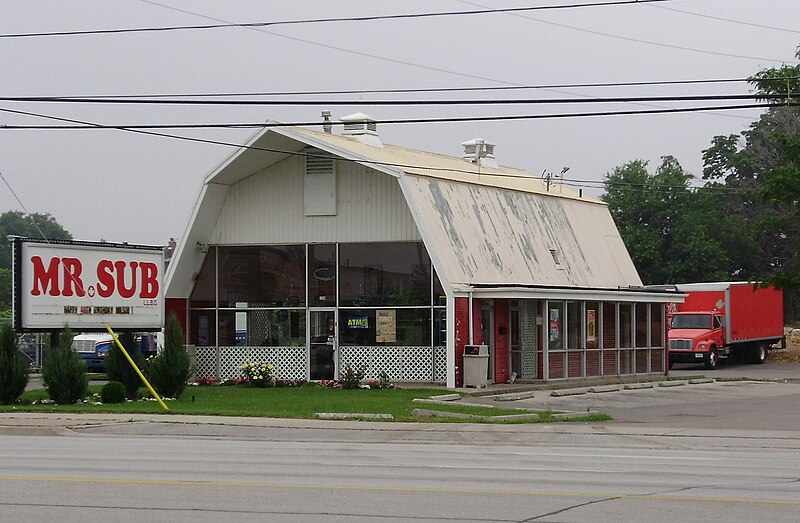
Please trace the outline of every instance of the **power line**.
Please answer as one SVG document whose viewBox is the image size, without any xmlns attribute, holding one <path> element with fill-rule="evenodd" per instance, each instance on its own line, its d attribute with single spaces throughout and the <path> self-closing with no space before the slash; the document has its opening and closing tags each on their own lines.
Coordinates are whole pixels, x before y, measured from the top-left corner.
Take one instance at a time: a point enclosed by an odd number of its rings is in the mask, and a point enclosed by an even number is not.
<svg viewBox="0 0 800 523">
<path fill-rule="evenodd" d="M 750 78 L 729 78 L 725 79 L 701 79 L 645 81 L 611 82 L 556 84 L 464 87 L 419 88 L 397 89 L 360 89 L 338 90 L 296 91 L 268 91 L 212 93 L 183 93 L 92 95 L 62 96 L 55 96 L 59 98 L 89 99 L 101 98 L 201 98 L 259 96 L 305 96 L 328 95 L 375 94 L 441 93 L 460 92 L 497 91 L 539 90 L 579 88 L 680 85 L 731 83 L 750 82 Z M 775 78 L 781 80 L 796 80 L 800 78 L 796 76 Z"/>
<path fill-rule="evenodd" d="M 796 30 L 760 24 L 727 18 L 709 15 L 662 6 L 651 6 L 658 8 L 688 15 L 726 22 L 753 27 L 797 34 L 800 34 L 800 30 Z"/>
<path fill-rule="evenodd" d="M 599 31 L 592 30 L 566 24 L 535 18 L 518 13 L 508 13 L 509 15 L 546 24 L 578 31 L 590 34 L 650 45 L 686 51 L 698 52 L 711 55 L 762 61 L 779 62 L 784 61 L 771 58 L 759 57 L 729 53 L 712 51 L 701 49 L 640 39 Z M 465 0 L 460 0 L 463 4 L 485 7 L 481 4 Z"/>
<path fill-rule="evenodd" d="M 384 125 L 391 124 L 416 124 L 528 120 L 639 115 L 652 114 L 662 114 L 771 108 L 776 107 L 799 107 L 800 102 L 790 102 L 782 105 L 766 103 L 740 104 L 736 105 L 643 109 L 619 111 L 606 111 L 513 115 L 501 115 L 466 117 L 452 117 L 374 120 L 376 124 Z M 21 125 L 0 125 L 0 130 L 58 130 L 91 129 L 141 130 L 150 129 L 193 129 L 216 128 L 261 128 L 322 126 L 322 121 L 292 122 L 220 123 L 202 124 L 151 124 L 109 125 L 90 123 L 44 115 L 32 112 L 0 108 L 0 112 L 54 119 L 74 123 L 79 125 L 45 126 Z M 218 145 L 223 145 L 240 147 L 240 145 L 222 142 Z M 170 135 L 164 135 L 185 140 L 189 138 Z M 342 125 L 337 122 L 332 122 L 332 125 Z M 206 143 L 217 143 L 212 140 Z"/>
<path fill-rule="evenodd" d="M 260 22 L 211 24 L 187 26 L 170 26 L 88 30 L 78 31 L 60 31 L 29 33 L 0 34 L 0 38 L 23 38 L 65 36 L 77 36 L 176 31 L 191 30 L 202 30 L 232 28 L 257 28 L 292 25 L 299 25 L 346 22 L 363 22 L 383 20 L 394 20 L 478 15 L 525 12 L 551 10 L 564 10 L 582 8 L 616 6 L 668 2 L 674 0 L 615 0 L 617 1 L 522 7 L 493 9 L 489 8 L 474 10 L 399 14 L 391 15 L 380 15 L 349 17 L 338 17 Z M 154 2 L 145 2 L 156 5 L 163 6 Z"/>
<path fill-rule="evenodd" d="M 411 106 L 474 105 L 520 105 L 606 103 L 665 102 L 709 101 L 760 100 L 782 100 L 793 97 L 793 93 L 785 94 L 743 94 L 719 95 L 643 96 L 609 97 L 500 99 L 442 99 L 398 100 L 220 100 L 125 98 L 79 98 L 40 96 L 0 97 L 0 101 L 13 102 L 61 103 L 144 105 L 173 105 L 278 106 Z"/>
</svg>

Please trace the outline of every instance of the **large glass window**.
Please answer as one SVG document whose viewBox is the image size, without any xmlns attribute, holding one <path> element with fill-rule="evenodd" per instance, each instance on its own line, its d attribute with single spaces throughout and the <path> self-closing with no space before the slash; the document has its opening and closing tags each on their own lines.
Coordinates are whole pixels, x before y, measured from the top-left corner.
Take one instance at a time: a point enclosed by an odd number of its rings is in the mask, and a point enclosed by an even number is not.
<svg viewBox="0 0 800 523">
<path fill-rule="evenodd" d="M 339 259 L 340 306 L 377 306 L 392 305 L 397 306 L 420 305 L 431 305 L 431 264 L 422 242 L 395 242 L 393 243 L 374 243 L 340 244 Z"/>
<path fill-rule="evenodd" d="M 430 346 L 431 334 L 431 309 L 343 309 L 339 311 L 340 337 L 340 345 L 373 346 Z"/>
<path fill-rule="evenodd" d="M 235 344 L 246 346 L 277 346 L 281 347 L 305 345 L 306 331 L 305 326 L 306 315 L 304 309 L 255 309 L 257 310 L 235 311 Z"/>
<path fill-rule="evenodd" d="M 308 248 L 308 282 L 309 306 L 334 306 L 336 302 L 336 244 L 310 244 Z"/>
<path fill-rule="evenodd" d="M 235 307 L 237 302 L 246 302 L 251 307 L 295 307 L 305 305 L 305 248 L 302 244 L 292 246 L 235 246 L 219 247 L 219 308 Z"/>
<path fill-rule="evenodd" d="M 651 345 L 654 347 L 663 347 L 664 345 L 663 335 L 664 313 L 664 308 L 663 304 L 657 303 L 650 304 L 651 314 Z"/>
<path fill-rule="evenodd" d="M 547 314 L 549 350 L 552 351 L 564 350 L 564 302 L 552 301 L 548 303 L 548 316 Z"/>
<path fill-rule="evenodd" d="M 633 348 L 632 337 L 632 305 L 629 303 L 620 303 L 619 307 L 620 323 L 620 348 Z"/>
<path fill-rule="evenodd" d="M 645 303 L 634 303 L 635 311 L 635 347 L 640 348 L 646 348 L 648 345 L 648 312 L 649 304 Z"/>
<path fill-rule="evenodd" d="M 581 322 L 582 318 L 581 309 L 581 302 L 575 302 L 571 301 L 567 303 L 567 348 L 570 350 L 580 350 L 584 349 L 582 327 Z"/>
<path fill-rule="evenodd" d="M 616 316 L 616 303 L 604 302 L 602 306 L 603 340 L 603 348 L 608 349 L 616 348 L 617 333 Z"/>
<path fill-rule="evenodd" d="M 599 306 L 598 302 L 586 302 L 586 349 L 598 349 L 599 325 Z"/>
<path fill-rule="evenodd" d="M 195 280 L 195 284 L 190 297 L 190 308 L 216 308 L 216 247 L 211 247 L 206 254 L 202 267 Z"/>
</svg>

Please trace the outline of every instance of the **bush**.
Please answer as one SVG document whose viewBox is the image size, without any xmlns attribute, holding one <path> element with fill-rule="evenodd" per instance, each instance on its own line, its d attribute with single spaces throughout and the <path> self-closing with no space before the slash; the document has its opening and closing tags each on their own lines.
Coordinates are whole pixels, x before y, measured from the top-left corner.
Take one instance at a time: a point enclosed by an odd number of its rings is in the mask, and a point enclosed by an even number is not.
<svg viewBox="0 0 800 523">
<path fill-rule="evenodd" d="M 27 364 L 17 351 L 17 342 L 15 333 L 10 324 L 4 323 L 0 328 L 0 404 L 15 404 L 24 391 L 29 379 L 29 370 Z"/>
<path fill-rule="evenodd" d="M 88 392 L 88 378 L 85 364 L 78 354 L 72 347 L 73 333 L 66 325 L 59 335 L 58 343 L 50 349 L 42 367 L 42 379 L 50 397 L 57 404 L 69 404 L 77 402 L 86 396 Z"/>
<path fill-rule="evenodd" d="M 122 403 L 126 401 L 126 390 L 124 384 L 118 381 L 108 381 L 101 389 L 100 395 L 102 403 L 107 404 L 118 403 Z"/>
<path fill-rule="evenodd" d="M 360 389 L 361 383 L 365 376 L 365 366 L 354 370 L 351 366 L 348 365 L 343 372 L 340 381 L 342 389 Z"/>
<path fill-rule="evenodd" d="M 122 383 L 125 390 L 125 395 L 127 399 L 136 399 L 139 387 L 144 385 L 130 363 L 116 344 L 112 342 L 112 346 L 108 353 L 105 363 L 105 371 L 108 380 Z M 141 353 L 137 349 L 135 337 L 132 332 L 123 332 L 118 335 L 118 339 L 140 370 L 144 367 L 144 359 Z"/>
<path fill-rule="evenodd" d="M 275 385 L 274 365 L 266 361 L 254 362 L 248 360 L 240 368 L 248 384 L 253 387 L 267 387 Z"/>
<path fill-rule="evenodd" d="M 176 316 L 172 314 L 168 319 L 165 331 L 165 345 L 162 352 L 150 360 L 146 367 L 146 375 L 153 388 L 163 397 L 177 398 L 185 389 L 192 370 L 190 360 L 183 344 L 184 339 L 182 330 Z"/>
</svg>

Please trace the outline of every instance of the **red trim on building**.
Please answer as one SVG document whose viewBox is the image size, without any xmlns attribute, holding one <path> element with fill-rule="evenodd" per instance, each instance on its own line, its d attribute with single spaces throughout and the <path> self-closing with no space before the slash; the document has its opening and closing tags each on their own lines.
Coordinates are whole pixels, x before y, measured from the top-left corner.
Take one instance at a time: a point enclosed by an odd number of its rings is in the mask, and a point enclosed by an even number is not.
<svg viewBox="0 0 800 523">
<path fill-rule="evenodd" d="M 165 298 L 165 320 L 168 320 L 170 314 L 175 314 L 178 319 L 184 334 L 184 343 L 188 343 L 188 300 L 184 298 Z"/>
</svg>

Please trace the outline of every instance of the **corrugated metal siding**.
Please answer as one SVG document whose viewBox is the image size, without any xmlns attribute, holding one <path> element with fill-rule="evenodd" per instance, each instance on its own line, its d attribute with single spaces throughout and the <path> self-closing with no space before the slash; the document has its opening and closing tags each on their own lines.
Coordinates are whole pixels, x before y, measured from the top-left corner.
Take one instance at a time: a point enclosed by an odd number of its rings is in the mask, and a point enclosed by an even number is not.
<svg viewBox="0 0 800 523">
<path fill-rule="evenodd" d="M 396 178 L 351 162 L 336 162 L 337 190 L 337 214 L 333 216 L 304 216 L 303 175 L 305 165 L 303 158 L 287 159 L 234 184 L 230 188 L 212 236 L 211 243 L 222 244 L 395 241 L 417 241 L 421 239 Z"/>
<path fill-rule="evenodd" d="M 641 281 L 614 224 L 607 207 L 578 200 L 546 196 L 417 176 L 406 176 L 406 181 L 431 250 L 442 250 L 443 276 L 452 284 L 513 284 L 616 288 L 620 286 L 641 285 Z M 550 250 L 556 251 L 561 264 L 556 264 Z"/>
</svg>

